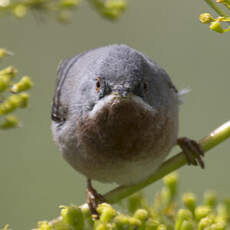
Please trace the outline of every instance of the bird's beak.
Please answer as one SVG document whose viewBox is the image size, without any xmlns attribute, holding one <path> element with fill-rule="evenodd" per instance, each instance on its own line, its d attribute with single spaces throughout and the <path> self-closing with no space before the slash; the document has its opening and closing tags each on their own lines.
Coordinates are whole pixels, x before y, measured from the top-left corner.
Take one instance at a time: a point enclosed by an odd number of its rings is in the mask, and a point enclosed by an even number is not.
<svg viewBox="0 0 230 230">
<path fill-rule="evenodd" d="M 125 98 L 129 97 L 133 95 L 132 93 L 125 89 L 118 89 L 120 90 L 116 90 L 112 92 L 112 95 L 114 95 L 118 97 Z"/>
</svg>

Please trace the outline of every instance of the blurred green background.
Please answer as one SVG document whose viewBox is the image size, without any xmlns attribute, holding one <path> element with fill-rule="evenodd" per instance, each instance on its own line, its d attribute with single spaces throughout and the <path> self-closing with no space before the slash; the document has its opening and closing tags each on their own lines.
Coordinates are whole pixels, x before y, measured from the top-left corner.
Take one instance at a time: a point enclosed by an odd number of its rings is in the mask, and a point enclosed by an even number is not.
<svg viewBox="0 0 230 230">
<path fill-rule="evenodd" d="M 145 53 L 167 70 L 178 89 L 188 87 L 193 90 L 185 98 L 185 103 L 181 106 L 180 121 L 180 135 L 198 139 L 208 134 L 211 130 L 229 119 L 230 110 L 229 99 L 230 72 L 229 67 L 229 43 L 230 33 L 220 34 L 209 31 L 208 27 L 198 21 L 199 14 L 209 10 L 208 6 L 202 1 L 142 1 L 134 0 L 128 2 L 128 9 L 117 22 L 112 22 L 102 18 L 84 2 L 82 6 L 76 11 L 70 25 L 61 25 L 51 18 L 47 18 L 41 22 L 33 16 L 28 16 L 24 19 L 17 20 L 12 17 L 0 17 L 0 46 L 14 51 L 16 55 L 6 59 L 0 64 L 1 68 L 11 63 L 20 70 L 20 74 L 27 74 L 31 76 L 35 85 L 31 91 L 31 101 L 29 109 L 18 113 L 24 124 L 22 128 L 8 131 L 1 131 L 0 152 L 0 225 L 8 223 L 14 229 L 30 229 L 36 226 L 37 220 L 50 219 L 58 215 L 58 205 L 74 203 L 79 204 L 85 202 L 85 178 L 73 170 L 67 163 L 63 161 L 61 155 L 53 141 L 50 130 L 50 107 L 55 84 L 57 65 L 61 59 L 72 56 L 85 50 L 113 43 L 125 43 Z M 179 170 L 181 181 L 180 185 L 181 191 L 193 191 L 200 195 L 208 188 L 214 189 L 221 195 L 230 195 L 230 187 L 229 176 L 230 172 L 229 161 L 230 163 L 229 142 L 228 140 L 209 153 L 206 158 L 206 169 L 202 170 L 198 168 L 188 167 Z M 146 188 L 147 197 L 151 198 L 160 186 L 159 182 Z M 96 188 L 103 193 L 115 186 L 96 183 Z"/>
</svg>

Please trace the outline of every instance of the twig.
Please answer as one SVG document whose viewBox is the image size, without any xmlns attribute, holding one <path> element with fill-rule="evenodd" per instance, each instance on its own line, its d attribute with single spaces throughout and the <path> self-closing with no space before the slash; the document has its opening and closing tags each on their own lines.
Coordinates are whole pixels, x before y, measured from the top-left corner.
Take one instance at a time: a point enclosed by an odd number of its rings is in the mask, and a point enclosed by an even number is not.
<svg viewBox="0 0 230 230">
<path fill-rule="evenodd" d="M 226 17 L 228 17 L 228 15 L 224 12 L 214 3 L 213 2 L 212 0 L 205 0 L 205 1 L 215 12 L 221 16 Z"/>
</svg>

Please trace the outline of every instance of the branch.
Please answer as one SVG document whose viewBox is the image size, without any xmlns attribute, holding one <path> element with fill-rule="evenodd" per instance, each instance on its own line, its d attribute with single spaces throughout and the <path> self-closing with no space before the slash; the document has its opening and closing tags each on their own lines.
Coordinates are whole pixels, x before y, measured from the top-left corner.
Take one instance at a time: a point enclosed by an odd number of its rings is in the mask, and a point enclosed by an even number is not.
<svg viewBox="0 0 230 230">
<path fill-rule="evenodd" d="M 212 0 L 205 0 L 206 3 L 218 14 L 223 17 L 228 17 L 228 15 L 220 9 L 217 5 L 212 2 Z"/>
</svg>

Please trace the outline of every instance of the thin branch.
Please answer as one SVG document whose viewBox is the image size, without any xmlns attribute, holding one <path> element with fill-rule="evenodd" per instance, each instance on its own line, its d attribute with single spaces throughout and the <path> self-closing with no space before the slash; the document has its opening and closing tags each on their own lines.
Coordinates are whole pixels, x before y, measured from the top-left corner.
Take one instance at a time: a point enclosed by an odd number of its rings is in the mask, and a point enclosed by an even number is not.
<svg viewBox="0 0 230 230">
<path fill-rule="evenodd" d="M 223 11 L 214 3 L 213 2 L 212 0 L 205 0 L 205 1 L 215 12 L 221 16 L 226 17 L 228 17 L 228 15 Z"/>
</svg>

